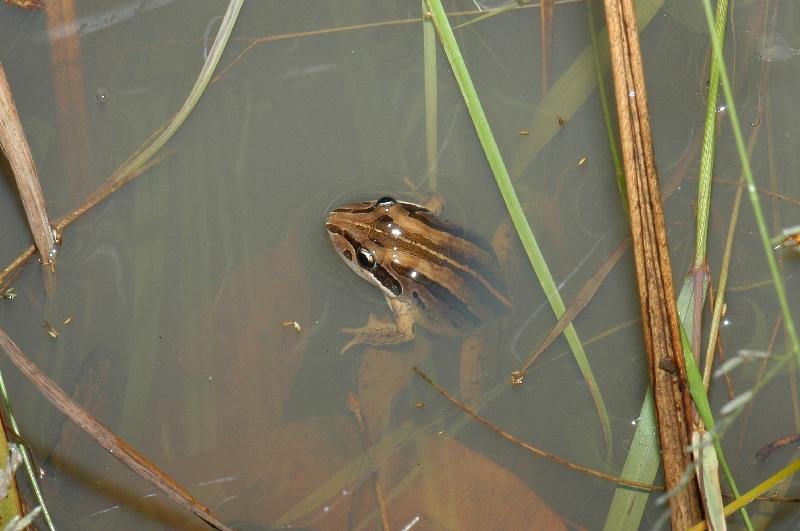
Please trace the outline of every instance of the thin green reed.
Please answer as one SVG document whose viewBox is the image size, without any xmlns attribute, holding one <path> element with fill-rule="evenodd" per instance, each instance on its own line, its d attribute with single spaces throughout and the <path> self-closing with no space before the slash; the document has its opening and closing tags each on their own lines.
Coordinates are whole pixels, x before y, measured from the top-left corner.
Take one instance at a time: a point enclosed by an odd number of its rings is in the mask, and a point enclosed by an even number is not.
<svg viewBox="0 0 800 531">
<path fill-rule="evenodd" d="M 475 89 L 446 14 L 440 0 L 425 0 L 443 47 L 473 122 L 478 137 L 485 152 L 487 159 L 518 235 L 554 313 L 559 318 L 565 311 L 565 306 L 536 239 L 524 213 L 511 181 L 509 174 Z M 571 324 L 565 329 L 564 334 L 585 380 L 599 416 L 607 448 L 607 460 L 610 460 L 612 448 L 612 435 L 608 413 L 591 369 L 582 344 L 573 325 Z"/>
</svg>

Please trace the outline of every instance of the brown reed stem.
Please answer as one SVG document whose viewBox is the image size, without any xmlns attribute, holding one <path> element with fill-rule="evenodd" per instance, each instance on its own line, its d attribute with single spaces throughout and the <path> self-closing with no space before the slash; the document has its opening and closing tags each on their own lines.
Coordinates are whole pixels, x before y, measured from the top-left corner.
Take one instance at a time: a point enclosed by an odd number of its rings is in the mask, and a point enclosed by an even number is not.
<svg viewBox="0 0 800 531">
<path fill-rule="evenodd" d="M 386 502 L 384 493 L 380 483 L 380 473 L 378 464 L 373 451 L 367 427 L 363 417 L 359 398 L 355 393 L 348 391 L 347 399 L 348 407 L 354 415 L 362 440 L 362 444 L 368 456 L 373 470 L 372 477 L 373 485 L 381 519 L 382 527 L 383 531 L 390 531 L 390 527 Z"/>
<path fill-rule="evenodd" d="M 231 530 L 172 478 L 162 471 L 152 462 L 133 448 L 128 443 L 105 426 L 73 400 L 26 357 L 4 330 L 0 329 L 0 346 L 14 364 L 54 406 L 101 446 L 124 465 L 165 493 L 169 498 L 190 511 L 213 528 L 221 530 Z"/>
<path fill-rule="evenodd" d="M 690 441 L 689 432 L 695 426 L 693 406 L 689 394 L 664 219 L 650 126 L 645 81 L 634 8 L 631 0 L 605 0 L 605 8 L 627 190 L 643 331 L 654 391 L 663 466 L 667 489 L 676 493 L 669 498 L 673 529 L 685 529 L 702 519 L 701 500 L 695 479 L 679 489 L 684 470 L 691 466 L 691 456 L 685 451 Z"/>
<path fill-rule="evenodd" d="M 175 152 L 173 148 L 148 161 L 137 169 L 121 176 L 116 173 L 106 181 L 84 200 L 82 204 L 57 221 L 54 227 L 59 239 L 62 232 L 65 228 L 99 203 L 108 198 L 111 194 Z M 3 292 L 16 275 L 20 268 L 32 258 L 36 251 L 35 246 L 31 245 L 10 263 L 6 267 L 0 274 L 0 293 Z"/>
<path fill-rule="evenodd" d="M 9 84 L 3 68 L 0 63 L 0 145 L 7 158 L 15 178 L 21 199 L 35 243 L 41 257 L 42 264 L 46 266 L 51 264 L 57 248 L 55 234 L 50 224 L 46 209 L 46 205 L 29 145 L 20 121 Z"/>
<path fill-rule="evenodd" d="M 521 440 L 497 426 L 457 399 L 445 389 L 436 383 L 423 371 L 417 367 L 413 367 L 414 372 L 451 403 L 503 438 L 538 456 L 554 462 L 566 467 L 603 480 L 613 482 L 621 485 L 648 491 L 663 491 L 665 487 L 625 479 L 598 471 L 569 461 L 559 456 L 552 454 Z"/>
</svg>

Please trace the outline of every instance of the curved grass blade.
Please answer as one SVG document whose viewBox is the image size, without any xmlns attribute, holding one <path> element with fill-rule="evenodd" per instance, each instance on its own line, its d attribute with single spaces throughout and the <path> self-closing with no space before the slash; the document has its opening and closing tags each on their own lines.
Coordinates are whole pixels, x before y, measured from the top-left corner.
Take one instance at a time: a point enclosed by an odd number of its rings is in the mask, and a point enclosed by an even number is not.
<svg viewBox="0 0 800 531">
<path fill-rule="evenodd" d="M 712 177 L 716 140 L 717 106 L 717 100 L 719 84 L 719 65 L 715 62 L 711 63 L 709 75 L 708 93 L 698 180 L 696 235 L 696 242 L 694 262 L 694 269 L 702 268 L 706 262 L 706 253 L 711 195 Z M 718 0 L 713 31 L 718 35 L 720 44 L 724 44 L 724 33 L 727 10 L 727 0 Z"/>
<path fill-rule="evenodd" d="M 794 475 L 800 468 L 800 459 L 796 459 L 774 474 L 745 493 L 729 504 L 724 507 L 724 514 L 728 516 L 736 511 L 740 509 L 760 496 L 775 488 L 779 484 Z M 690 531 L 699 531 L 707 529 L 707 523 L 701 522 L 690 529 Z"/>
<path fill-rule="evenodd" d="M 9 443 L 5 433 L 5 429 L 11 431 L 9 427 L 5 426 L 6 422 L 3 420 L 4 428 L 3 433 L 0 433 L 0 522 L 9 522 L 22 516 L 23 507 L 23 503 L 19 493 L 16 477 L 16 471 L 23 460 L 21 447 L 12 443 Z"/>
<path fill-rule="evenodd" d="M 648 483 L 652 483 L 660 466 L 660 448 L 658 443 L 654 403 L 652 386 L 648 386 L 637 423 L 637 426 L 620 478 Z M 650 493 L 624 487 L 617 487 L 609 509 L 603 529 L 605 531 L 614 531 L 622 529 L 639 529 Z"/>
<path fill-rule="evenodd" d="M 700 466 L 699 473 L 700 490 L 705 506 L 706 517 L 712 524 L 712 529 L 719 531 L 725 531 L 727 528 L 724 516 L 719 477 L 719 464 L 713 446 L 712 438 L 709 432 L 694 430 L 692 434 L 692 445 L 695 462 Z"/>
<path fill-rule="evenodd" d="M 197 78 L 181 107 L 162 128 L 153 134 L 152 140 L 126 160 L 108 180 L 118 181 L 135 172 L 149 161 L 166 143 L 180 127 L 199 101 L 217 66 L 231 34 L 244 0 L 230 0 L 213 44 Z M 129 370 L 130 375 L 125 394 L 121 425 L 132 432 L 137 433 L 142 431 L 147 423 L 145 410 L 141 406 L 140 396 L 149 396 L 157 364 L 156 359 L 155 336 L 147 334 L 138 334 L 135 338 L 137 351 L 141 355 L 133 357 Z M 158 312 L 139 311 L 135 313 L 139 322 L 132 325 L 135 330 L 152 329 L 157 327 Z M 144 263 L 142 271 L 135 274 L 149 280 L 151 275 L 157 275 L 161 268 L 150 263 Z M 147 308 L 152 308 L 151 300 L 146 302 Z M 143 208 L 153 208 L 142 202 Z"/>
<path fill-rule="evenodd" d="M 557 318 L 565 312 L 565 306 L 530 226 L 525 216 L 483 109 L 440 0 L 426 0 L 433 21 L 475 127 L 477 134 L 515 227 L 538 279 Z M 607 411 L 587 359 L 581 342 L 573 325 L 571 323 L 564 331 L 565 336 L 586 382 L 598 413 L 603 431 L 609 459 L 612 446 L 612 435 Z"/>
<path fill-rule="evenodd" d="M 156 134 L 154 139 L 145 148 L 131 156 L 116 172 L 115 176 L 119 178 L 134 171 L 149 161 L 174 134 L 182 124 L 194 108 L 202 95 L 222 55 L 239 14 L 243 0 L 230 0 L 213 44 L 197 78 L 182 106 L 164 127 Z"/>
<path fill-rule="evenodd" d="M 41 510 L 42 516 L 46 525 L 48 530 L 55 530 L 55 524 L 48 510 L 39 484 L 37 470 L 32 458 L 32 454 L 29 445 L 23 442 L 20 429 L 13 411 L 3 375 L 0 372 L 0 398 L 2 398 L 5 408 L 8 424 L 11 429 L 11 433 L 18 438 L 18 449 L 21 455 L 29 481 L 29 485 L 32 491 L 33 495 Z"/>
<path fill-rule="evenodd" d="M 785 285 L 778 268 L 771 244 L 771 240 L 764 217 L 739 121 L 730 81 L 724 61 L 721 39 L 714 30 L 714 17 L 709 0 L 703 0 L 702 2 L 712 42 L 713 58 L 718 65 L 723 93 L 730 109 L 730 120 L 737 150 L 742 166 L 744 176 L 747 183 L 747 189 L 757 227 L 784 321 L 784 325 L 792 353 L 800 362 L 800 342 L 788 302 Z"/>
</svg>

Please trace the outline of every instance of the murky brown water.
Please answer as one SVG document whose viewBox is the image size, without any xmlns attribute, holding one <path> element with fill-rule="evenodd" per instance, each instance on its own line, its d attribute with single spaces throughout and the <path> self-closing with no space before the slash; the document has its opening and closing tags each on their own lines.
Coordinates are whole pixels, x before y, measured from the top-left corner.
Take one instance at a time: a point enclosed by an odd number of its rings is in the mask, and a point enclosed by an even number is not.
<svg viewBox="0 0 800 531">
<path fill-rule="evenodd" d="M 340 330 L 389 312 L 378 291 L 349 272 L 329 247 L 322 220 L 332 205 L 388 195 L 410 196 L 408 181 L 423 183 L 427 169 L 422 31 L 418 2 L 261 2 L 246 2 L 215 79 L 169 146 L 175 153 L 65 231 L 54 296 L 45 299 L 40 271 L 31 265 L 15 280 L 16 300 L 0 302 L 0 324 L 38 365 L 69 391 L 77 387 L 88 408 L 177 479 L 227 522 L 249 529 L 286 525 L 316 529 L 378 529 L 372 465 L 376 461 L 392 529 L 555 527 L 558 518 L 591 529 L 602 527 L 615 487 L 531 455 L 457 413 L 410 369 L 416 365 L 458 395 L 461 342 L 420 331 L 412 344 L 338 352 L 348 339 Z M 71 210 L 177 110 L 191 86 L 226 5 L 222 2 L 115 0 L 79 2 L 76 26 L 46 25 L 44 14 L 0 6 L 0 59 L 11 83 L 53 217 Z M 519 9 L 460 29 L 455 32 L 523 205 L 564 300 L 568 303 L 627 234 L 627 217 L 620 203 L 594 73 L 572 66 L 590 46 L 585 4 L 557 4 L 548 73 L 555 90 L 543 95 L 538 8 Z M 613 432 L 610 463 L 592 399 L 564 339 L 555 341 L 520 388 L 508 389 L 506 379 L 536 347 L 556 321 L 516 239 L 506 267 L 513 290 L 513 314 L 490 328 L 479 375 L 481 413 L 521 439 L 577 463 L 618 475 L 627 453 L 647 381 L 631 255 L 625 255 L 575 324 L 606 404 Z M 759 185 L 780 195 L 761 195 L 771 232 L 798 222 L 798 114 L 793 112 L 800 65 L 796 5 L 752 3 L 734 8 L 730 58 L 745 136 L 758 132 L 752 162 Z M 677 286 L 692 262 L 697 163 L 704 107 L 707 46 L 701 11 L 667 1 L 645 27 L 642 39 L 659 170 L 664 183 L 678 183 L 665 206 Z M 20 424 L 46 469 L 44 488 L 57 524 L 66 529 L 122 529 L 202 527 L 82 436 L 64 435 L 61 418 L 4 359 L 1 365 Z M 438 178 L 445 216 L 490 239 L 507 214 L 442 51 L 438 53 Z M 733 249 L 723 342 L 728 356 L 743 348 L 786 352 L 777 305 L 748 202 L 744 202 Z M 783 370 L 725 433 L 725 450 L 743 491 L 786 464 L 792 450 L 783 449 L 761 464 L 752 457 L 759 446 L 796 430 L 796 382 Z M 711 219 L 711 270 L 716 280 L 740 167 L 726 120 L 722 120 Z M 0 263 L 6 264 L 31 241 L 7 167 L 0 197 Z M 779 252 L 785 283 L 792 294 L 800 267 L 799 255 Z M 737 393 L 754 386 L 760 369 L 752 364 L 734 374 Z M 79 35 L 79 55 L 51 52 L 48 30 L 58 50 L 70 33 Z M 650 500 L 641 528 L 651 529 L 666 510 Z M 724 385 L 715 381 L 712 398 L 717 409 L 728 400 Z M 771 54 L 762 80 L 764 41 L 785 46 Z M 788 529 L 798 513 L 781 506 L 778 521 Z M 348 393 L 359 398 L 363 424 L 348 407 Z M 475 3 L 446 2 L 447 11 L 475 10 Z M 46 319 L 60 332 L 54 341 L 42 327 Z"/>
</svg>

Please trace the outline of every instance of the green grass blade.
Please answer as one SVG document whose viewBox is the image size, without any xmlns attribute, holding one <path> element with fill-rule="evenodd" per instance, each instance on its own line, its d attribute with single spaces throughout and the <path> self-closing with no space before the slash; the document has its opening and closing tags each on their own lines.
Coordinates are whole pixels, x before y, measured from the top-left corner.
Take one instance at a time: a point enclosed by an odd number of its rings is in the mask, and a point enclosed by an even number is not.
<svg viewBox="0 0 800 531">
<path fill-rule="evenodd" d="M 445 52 L 462 93 L 464 100 L 474 124 L 476 131 L 509 212 L 510 216 L 539 281 L 556 316 L 560 317 L 565 312 L 565 306 L 517 197 L 507 170 L 460 51 L 440 0 L 426 0 Z M 612 436 L 608 414 L 581 343 L 572 324 L 563 331 L 586 382 L 600 419 L 609 455 L 612 447 Z"/>
<path fill-rule="evenodd" d="M 634 436 L 621 476 L 622 478 L 653 483 L 660 464 L 660 449 L 657 442 L 657 429 L 653 411 L 652 390 L 649 386 Z M 604 530 L 625 529 L 634 529 L 639 527 L 649 493 L 618 487 L 616 491 L 604 526 Z M 682 333 L 691 334 L 692 318 L 692 298 L 691 279 L 687 277 L 677 301 L 677 307 L 682 326 Z"/>
<path fill-rule="evenodd" d="M 237 19 L 243 0 L 230 0 L 214 42 L 199 74 L 187 97 L 179 110 L 149 144 L 120 167 L 115 174 L 119 178 L 135 171 L 152 158 L 174 134 L 182 124 L 194 108 L 202 95 L 221 57 Z"/>
<path fill-rule="evenodd" d="M 696 364 L 689 339 L 683 326 L 681 326 L 681 338 L 683 346 L 687 377 L 688 387 L 694 403 L 700 417 L 711 435 L 718 462 L 735 497 L 739 497 L 740 495 L 731 471 L 724 456 L 719 435 L 716 429 L 716 425 L 699 370 Z M 741 513 L 747 527 L 752 531 L 752 524 L 746 509 L 742 508 Z"/>
<path fill-rule="evenodd" d="M 34 465 L 33 459 L 31 457 L 31 449 L 28 444 L 24 442 L 20 429 L 13 412 L 7 389 L 2 373 L 0 373 L 0 396 L 2 399 L 5 407 L 6 419 L 13 435 L 18 439 L 18 448 L 22 457 L 24 466 L 29 479 L 29 483 L 35 499 L 41 509 L 43 518 L 48 530 L 55 530 L 54 522 L 47 508 L 39 483 L 38 470 Z M 6 451 L 7 447 L 2 450 Z"/>
<path fill-rule="evenodd" d="M 712 42 L 713 58 L 718 65 L 723 93 L 729 108 L 729 114 L 737 151 L 741 162 L 747 186 L 748 196 L 752 206 L 757 227 L 776 292 L 792 354 L 800 361 L 800 342 L 788 303 L 785 286 L 783 279 L 780 274 L 774 254 L 753 176 L 732 92 L 730 80 L 725 66 L 721 40 L 714 30 L 714 17 L 709 0 L 703 0 L 702 2 Z"/>
<path fill-rule="evenodd" d="M 764 495 L 776 488 L 776 486 L 785 481 L 797 472 L 800 468 L 800 459 L 795 459 L 783 468 L 726 506 L 724 511 L 726 515 L 732 514 L 760 496 Z M 700 526 L 696 526 L 689 531 L 692 531 Z"/>
<path fill-rule="evenodd" d="M 637 427 L 621 474 L 621 478 L 648 483 L 652 483 L 660 466 L 660 447 L 658 442 L 652 386 L 648 385 L 644 400 L 637 423 Z M 604 531 L 613 531 L 627 529 L 639 529 L 650 493 L 625 487 L 617 487 L 603 527 Z"/>
<path fill-rule="evenodd" d="M 712 174 L 714 163 L 716 139 L 717 107 L 719 79 L 719 70 L 716 63 L 712 61 L 709 77 L 709 86 L 702 143 L 697 193 L 696 240 L 693 268 L 684 279 L 679 298 L 683 300 L 685 313 L 681 312 L 680 317 L 689 336 L 693 338 L 692 346 L 699 354 L 700 346 L 700 333 L 702 313 L 699 309 L 703 307 L 708 284 L 707 265 L 707 244 L 712 182 Z M 716 16 L 715 32 L 720 39 L 724 39 L 725 22 L 727 13 L 727 0 L 718 0 Z"/>
<path fill-rule="evenodd" d="M 693 325 L 694 323 L 692 318 L 693 314 L 694 301 L 693 296 L 693 278 L 690 274 L 685 277 L 677 299 L 677 307 L 679 318 L 690 338 L 693 333 Z M 701 298 L 698 304 L 703 305 L 707 284 L 703 286 Z"/>
<path fill-rule="evenodd" d="M 692 435 L 692 446 L 699 449 L 697 457 L 701 462 L 700 469 L 702 480 L 700 485 L 703 492 L 703 499 L 706 505 L 706 517 L 711 529 L 718 530 L 726 529 L 725 519 L 719 479 L 719 464 L 715 450 L 711 451 L 713 444 L 711 435 L 706 431 L 702 432 L 694 431 Z"/>
<path fill-rule="evenodd" d="M 433 23 L 425 14 L 426 9 L 424 0 L 422 0 L 423 22 L 424 89 L 425 95 L 426 137 L 427 175 L 428 182 L 432 191 L 438 191 L 438 91 L 436 35 Z"/>
<path fill-rule="evenodd" d="M 153 310 L 153 302 L 141 294 L 147 290 L 137 289 L 134 294 L 135 319 L 130 328 L 135 331 L 132 342 L 138 355 L 133 357 L 129 369 L 129 380 L 125 390 L 120 425 L 131 433 L 141 433 L 148 420 L 142 397 L 149 397 L 157 365 L 156 356 L 158 349 L 159 312 Z M 207 58 L 182 106 L 158 132 L 154 134 L 154 139 L 120 166 L 111 178 L 120 179 L 139 168 L 152 158 L 166 143 L 180 127 L 199 101 L 222 55 L 239 14 L 243 0 L 230 0 L 215 39 Z M 134 282 L 146 287 L 155 285 L 160 278 L 166 254 L 166 241 L 162 238 L 153 238 L 135 245 L 137 256 Z M 163 212 L 168 206 L 168 197 L 158 197 L 154 201 L 149 193 L 146 200 L 136 201 L 138 215 L 151 220 L 154 212 Z M 211 420 L 212 415 L 205 415 Z"/>
<path fill-rule="evenodd" d="M 712 175 L 715 154 L 717 106 L 719 82 L 719 68 L 716 62 L 712 62 L 709 75 L 708 93 L 700 162 L 697 202 L 696 241 L 694 264 L 694 268 L 701 268 L 706 262 L 706 249 L 711 195 Z M 728 0 L 718 0 L 715 18 L 715 25 L 713 29 L 717 36 L 721 45 L 724 43 L 724 34 Z"/>
</svg>

